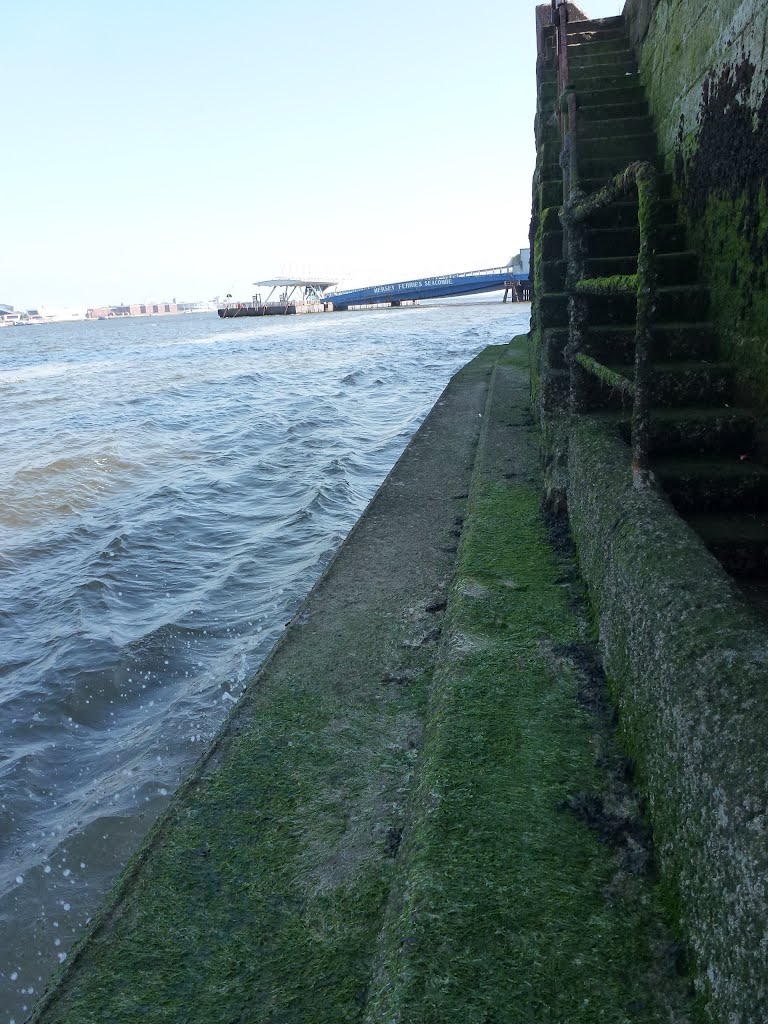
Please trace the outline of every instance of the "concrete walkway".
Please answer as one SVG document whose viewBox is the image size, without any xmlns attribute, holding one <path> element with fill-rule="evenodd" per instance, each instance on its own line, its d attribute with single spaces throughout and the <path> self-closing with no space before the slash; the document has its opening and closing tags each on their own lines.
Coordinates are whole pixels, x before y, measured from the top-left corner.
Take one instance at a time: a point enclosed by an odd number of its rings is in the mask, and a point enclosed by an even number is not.
<svg viewBox="0 0 768 1024">
<path fill-rule="evenodd" d="M 648 871 L 652 859 L 602 702 L 598 669 L 584 640 L 578 581 L 569 552 L 553 550 L 541 513 L 537 441 L 529 411 L 524 340 L 508 349 L 489 348 L 455 377 L 228 720 L 215 743 L 184 784 L 32 1017 L 33 1022 L 247 1024 L 427 1023 L 513 1024 L 689 1021 L 685 980 L 675 971 L 675 954 Z"/>
</svg>

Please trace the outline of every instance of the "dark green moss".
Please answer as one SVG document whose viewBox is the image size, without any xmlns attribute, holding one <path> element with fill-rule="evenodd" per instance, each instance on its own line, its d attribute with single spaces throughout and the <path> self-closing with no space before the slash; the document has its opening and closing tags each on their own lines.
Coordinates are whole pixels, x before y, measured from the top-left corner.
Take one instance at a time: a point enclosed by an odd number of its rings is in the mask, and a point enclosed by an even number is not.
<svg viewBox="0 0 768 1024">
<path fill-rule="evenodd" d="M 749 201 L 746 197 L 734 201 L 725 197 L 712 196 L 707 200 L 705 217 L 690 228 L 693 244 L 710 249 L 712 256 L 701 266 L 711 293 L 711 308 L 719 329 L 722 356 L 733 361 L 736 368 L 738 392 L 742 401 L 764 412 L 768 405 L 768 289 L 760 284 L 760 275 L 768 269 L 768 263 L 755 264 L 751 255 L 748 241 L 740 227 L 744 211 Z M 768 237 L 768 204 L 764 190 L 759 195 L 760 231 Z"/>
<path fill-rule="evenodd" d="M 578 353 L 575 358 L 579 365 L 594 375 L 603 383 L 625 394 L 633 395 L 635 390 L 632 381 L 626 376 L 607 367 L 588 356 Z"/>
<path fill-rule="evenodd" d="M 615 275 L 610 277 L 596 278 L 590 278 L 576 282 L 576 290 L 588 294 L 636 294 L 638 283 L 637 275 Z"/>
<path fill-rule="evenodd" d="M 712 69 L 701 84 L 701 97 L 695 119 L 680 118 L 674 148 L 666 156 L 674 168 L 676 184 L 684 203 L 691 244 L 701 255 L 701 268 L 711 293 L 713 315 L 720 332 L 723 357 L 733 359 L 738 369 L 737 382 L 742 399 L 764 411 L 768 406 L 768 142 L 768 92 L 753 61 L 745 56 Z"/>
<path fill-rule="evenodd" d="M 242 1019 L 333 1022 L 359 1019 L 360 1005 L 370 979 L 370 958 L 394 863 L 385 858 L 385 831 L 399 824 L 395 818 L 381 821 L 381 857 L 373 859 L 365 849 L 367 835 L 357 836 L 340 793 L 363 792 L 377 770 L 392 773 L 395 763 L 385 765 L 366 743 L 368 756 L 364 765 L 350 760 L 351 748 L 370 731 L 371 739 L 377 730 L 362 714 L 351 715 L 345 700 L 319 696 L 299 683 L 258 725 L 251 742 L 230 747 L 227 772 L 207 774 L 193 781 L 177 800 L 172 822 L 165 821 L 162 840 L 155 845 L 151 857 L 140 856 L 134 878 L 130 869 L 123 884 L 133 883 L 130 897 L 106 934 L 97 935 L 87 950 L 85 984 L 69 988 L 47 1018 L 89 1024 L 113 1021 L 185 1021 L 192 1007 L 195 1021 L 216 1022 Z M 383 762 L 398 761 L 407 774 L 410 751 L 386 751 Z M 419 684 L 412 684 L 402 698 L 418 702 Z M 345 846 L 346 858 L 334 861 L 329 854 L 339 845 Z M 388 714 L 383 704 L 373 714 Z"/>
</svg>

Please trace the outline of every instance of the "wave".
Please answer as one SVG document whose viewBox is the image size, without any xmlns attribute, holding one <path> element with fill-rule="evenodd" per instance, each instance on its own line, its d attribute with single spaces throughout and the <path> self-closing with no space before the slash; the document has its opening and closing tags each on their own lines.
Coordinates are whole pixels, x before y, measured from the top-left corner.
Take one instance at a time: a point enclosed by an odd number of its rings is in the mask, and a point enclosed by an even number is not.
<svg viewBox="0 0 768 1024">
<path fill-rule="evenodd" d="M 49 517 L 66 516 L 91 508 L 106 494 L 122 486 L 139 469 L 138 465 L 123 458 L 110 450 L 91 453 L 63 456 L 46 463 L 16 470 L 9 483 L 0 488 L 0 524 L 12 527 L 23 527 L 36 524 Z"/>
<path fill-rule="evenodd" d="M 18 367 L 0 371 L 0 384 L 12 385 L 25 383 L 29 381 L 64 375 L 77 367 L 77 363 L 69 362 L 62 362 L 58 363 L 44 363 Z"/>
</svg>

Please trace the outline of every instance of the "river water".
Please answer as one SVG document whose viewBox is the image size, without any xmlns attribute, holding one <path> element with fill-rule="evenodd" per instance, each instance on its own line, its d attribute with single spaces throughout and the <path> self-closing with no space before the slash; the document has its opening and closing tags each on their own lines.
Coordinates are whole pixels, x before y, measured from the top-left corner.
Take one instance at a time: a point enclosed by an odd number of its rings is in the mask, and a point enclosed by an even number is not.
<svg viewBox="0 0 768 1024">
<path fill-rule="evenodd" d="M 487 344 L 503 342 L 528 328 L 529 307 L 494 300 L 278 319 L 224 321 L 207 314 L 47 325 L 0 333 L 0 382 L 5 424 L 0 471 L 0 1021 L 20 1024 L 103 894 L 208 741 L 453 374 Z"/>
</svg>

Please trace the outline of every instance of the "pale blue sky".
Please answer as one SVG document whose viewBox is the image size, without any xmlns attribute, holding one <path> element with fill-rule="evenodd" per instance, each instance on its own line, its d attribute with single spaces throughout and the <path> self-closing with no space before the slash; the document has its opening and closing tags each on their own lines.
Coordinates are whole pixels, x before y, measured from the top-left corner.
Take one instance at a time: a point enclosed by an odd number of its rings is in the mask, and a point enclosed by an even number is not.
<svg viewBox="0 0 768 1024">
<path fill-rule="evenodd" d="M 135 1 L 125 6 L 87 0 L 29 0 L 6 7 L 3 20 L 4 138 L 0 175 L 4 200 L 0 270 L 0 300 L 21 307 L 111 303 L 251 294 L 251 281 L 284 273 L 340 276 L 357 281 L 387 280 L 503 264 L 527 241 L 532 176 L 535 42 L 533 4 L 527 0 L 428 0 L 371 5 L 346 0 L 266 6 L 234 0 L 220 7 L 200 0 Z M 621 13 L 622 0 L 588 0 L 582 5 L 593 18 Z"/>
</svg>

